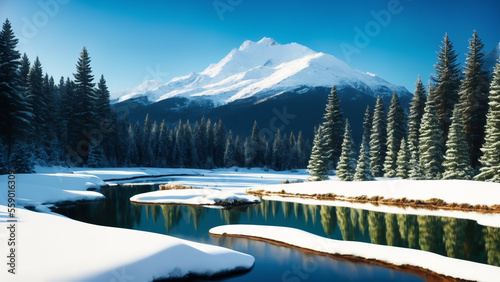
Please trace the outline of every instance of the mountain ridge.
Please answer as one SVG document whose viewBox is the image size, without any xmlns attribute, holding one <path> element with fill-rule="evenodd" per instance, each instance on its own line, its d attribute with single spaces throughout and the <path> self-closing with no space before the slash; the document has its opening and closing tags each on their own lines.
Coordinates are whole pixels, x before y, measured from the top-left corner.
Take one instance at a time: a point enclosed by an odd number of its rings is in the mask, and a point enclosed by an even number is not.
<svg viewBox="0 0 500 282">
<path fill-rule="evenodd" d="M 168 82 L 163 84 L 156 81 L 146 81 L 134 89 L 118 98 L 116 102 L 122 102 L 126 100 L 143 96 L 151 103 L 175 97 L 208 102 L 217 107 L 239 100 L 251 98 L 260 99 L 298 89 L 310 89 L 316 87 L 330 87 L 333 83 L 338 88 L 346 87 L 354 88 L 374 97 L 378 95 L 387 96 L 395 92 L 399 95 L 411 95 L 405 87 L 394 85 L 386 81 L 379 76 L 352 68 L 342 61 L 332 55 L 320 52 L 316 52 L 305 46 L 295 43 L 281 45 L 271 38 L 265 37 L 256 42 L 246 40 L 237 48 L 232 49 L 220 62 L 209 65 L 204 71 L 198 73 L 192 72 L 187 75 L 174 78 Z"/>
</svg>

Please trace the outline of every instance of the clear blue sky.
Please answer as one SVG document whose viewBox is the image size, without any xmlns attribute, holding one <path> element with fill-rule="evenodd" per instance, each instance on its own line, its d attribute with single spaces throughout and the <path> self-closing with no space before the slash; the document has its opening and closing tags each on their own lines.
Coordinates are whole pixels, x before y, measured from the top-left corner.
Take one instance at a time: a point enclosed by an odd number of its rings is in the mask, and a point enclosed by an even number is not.
<svg viewBox="0 0 500 282">
<path fill-rule="evenodd" d="M 413 93 L 418 74 L 426 84 L 436 62 L 436 53 L 446 31 L 454 43 L 460 60 L 464 61 L 469 39 L 475 29 L 483 41 L 487 53 L 500 41 L 500 1 L 416 0 L 365 0 L 285 1 L 253 0 L 106 1 L 98 0 L 0 0 L 0 21 L 8 17 L 20 42 L 19 46 L 20 52 L 26 52 L 32 61 L 38 55 L 45 70 L 58 81 L 61 76 L 72 76 L 81 48 L 86 45 L 92 59 L 92 66 L 95 76 L 104 75 L 112 92 L 136 86 L 145 80 L 155 78 L 166 82 L 174 77 L 204 70 L 209 64 L 217 62 L 247 39 L 257 41 L 264 37 L 270 37 L 282 44 L 297 42 L 314 50 L 331 54 L 360 70 L 377 74 L 392 83 L 405 86 Z M 368 41 L 356 42 L 357 28 L 362 31 L 368 29 Z M 373 14 L 383 10 L 384 15 L 390 14 L 390 21 L 385 16 L 383 24 L 377 23 Z M 358 49 L 348 57 L 342 48 L 349 45 Z"/>
</svg>

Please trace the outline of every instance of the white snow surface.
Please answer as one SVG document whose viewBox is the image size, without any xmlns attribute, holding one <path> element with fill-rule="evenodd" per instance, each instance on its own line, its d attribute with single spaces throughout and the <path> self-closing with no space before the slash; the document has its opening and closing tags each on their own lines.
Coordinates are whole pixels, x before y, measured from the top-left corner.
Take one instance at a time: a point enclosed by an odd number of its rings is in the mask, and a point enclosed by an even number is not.
<svg viewBox="0 0 500 282">
<path fill-rule="evenodd" d="M 282 185 L 271 185 L 264 188 L 265 191 L 274 192 L 279 192 L 283 191 L 293 194 L 298 193 L 307 195 L 332 193 L 339 196 L 354 197 L 366 195 L 369 198 L 375 196 L 381 196 L 388 200 L 390 198 L 397 199 L 407 198 L 409 200 L 428 200 L 433 198 L 437 198 L 443 200 L 448 203 L 456 203 L 460 204 L 464 203 L 472 205 L 500 205 L 500 183 L 485 182 L 461 180 L 398 180 L 400 179 L 369 181 L 352 181 L 348 182 L 340 181 L 335 177 L 328 181 L 298 183 Z M 261 187 L 255 187 L 250 190 L 261 190 Z"/>
<path fill-rule="evenodd" d="M 16 249 L 17 266 L 15 275 L 8 273 L 4 261 L 1 267 L 0 281 L 150 281 L 164 277 L 181 277 L 189 273 L 209 275 L 238 268 L 247 269 L 253 267 L 254 257 L 221 247 L 191 242 L 164 235 L 140 231 L 91 225 L 60 216 L 17 209 L 18 222 L 16 240 L 18 244 Z M 4 254 L 7 254 L 7 218 L 7 206 L 0 206 L 0 220 L 2 228 L 0 232 L 0 241 L 5 243 L 0 244 L 0 253 L 6 262 Z"/>
<path fill-rule="evenodd" d="M 130 198 L 131 202 L 158 204 L 178 204 L 201 205 L 217 205 L 223 202 L 254 203 L 259 203 L 260 199 L 252 195 L 248 195 L 243 192 L 239 192 L 223 191 L 219 189 L 179 189 L 177 190 L 163 190 L 137 194 Z"/>
<path fill-rule="evenodd" d="M 164 84 L 152 81 L 146 81 L 135 89 L 123 93 L 118 102 L 143 96 L 147 97 L 150 102 L 154 102 L 173 97 L 179 97 L 209 101 L 216 107 L 227 103 L 246 98 L 255 97 L 259 99 L 282 92 L 296 90 L 301 88 L 330 87 L 334 84 L 339 88 L 346 86 L 352 87 L 373 95 L 392 95 L 393 91 L 401 95 L 411 95 L 403 86 L 396 86 L 371 73 L 365 73 L 350 67 L 346 63 L 331 55 L 314 51 L 302 45 L 295 43 L 282 45 L 269 38 L 265 37 L 258 42 L 246 41 L 238 48 L 233 50 L 218 63 L 212 64 L 201 73 L 192 73 L 186 76 L 177 77 Z"/>
<path fill-rule="evenodd" d="M 36 206 L 44 204 L 54 203 L 66 201 L 95 200 L 104 198 L 103 194 L 93 191 L 87 191 L 88 188 L 97 189 L 101 186 L 106 185 L 101 179 L 93 175 L 66 173 L 38 173 L 36 174 L 16 174 L 16 197 L 17 205 L 26 206 Z M 0 193 L 0 204 L 6 205 L 7 201 L 7 175 L 1 175 L 0 182 L 1 187 L 5 187 L 5 193 Z"/>
<path fill-rule="evenodd" d="M 361 242 L 345 241 L 330 239 L 319 236 L 300 230 L 292 228 L 260 225 L 226 225 L 210 229 L 210 234 L 222 235 L 226 234 L 250 236 L 272 240 L 307 249 L 330 254 L 350 255 L 387 262 L 396 265 L 410 265 L 422 267 L 437 273 L 463 279 L 482 281 L 497 281 L 500 276 L 500 267 L 457 259 L 451 258 L 420 250 L 389 246 L 379 245 Z"/>
</svg>

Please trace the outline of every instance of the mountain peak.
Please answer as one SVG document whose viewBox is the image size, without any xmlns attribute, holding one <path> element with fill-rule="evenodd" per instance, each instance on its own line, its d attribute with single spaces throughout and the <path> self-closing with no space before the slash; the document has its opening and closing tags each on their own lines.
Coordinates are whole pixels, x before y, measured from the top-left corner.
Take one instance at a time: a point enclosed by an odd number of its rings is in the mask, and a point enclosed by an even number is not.
<svg viewBox="0 0 500 282">
<path fill-rule="evenodd" d="M 240 51 L 242 51 L 248 48 L 248 47 L 258 45 L 256 46 L 266 47 L 276 45 L 281 45 L 274 40 L 274 39 L 266 37 L 263 37 L 262 39 L 257 42 L 252 42 L 254 41 L 248 40 L 244 41 L 242 45 L 239 48 Z"/>
<path fill-rule="evenodd" d="M 271 38 L 265 37 L 256 42 L 246 40 L 238 49 L 234 49 L 220 61 L 207 67 L 204 71 L 173 79 L 168 83 L 158 86 L 153 82 L 147 83 L 137 91 L 145 94 L 151 102 L 176 97 L 195 99 L 209 100 L 216 106 L 251 97 L 260 98 L 302 88 L 329 87 L 334 83 L 338 88 L 345 87 L 356 89 L 369 95 L 391 95 L 394 91 L 401 95 L 412 95 L 403 87 L 394 85 L 371 73 L 364 73 L 349 66 L 344 62 L 331 55 L 314 51 L 305 46 L 295 43 L 281 45 Z"/>
<path fill-rule="evenodd" d="M 257 44 L 265 46 L 279 45 L 281 45 L 274 40 L 274 39 L 266 37 L 264 37 L 259 41 L 258 40 Z"/>
</svg>

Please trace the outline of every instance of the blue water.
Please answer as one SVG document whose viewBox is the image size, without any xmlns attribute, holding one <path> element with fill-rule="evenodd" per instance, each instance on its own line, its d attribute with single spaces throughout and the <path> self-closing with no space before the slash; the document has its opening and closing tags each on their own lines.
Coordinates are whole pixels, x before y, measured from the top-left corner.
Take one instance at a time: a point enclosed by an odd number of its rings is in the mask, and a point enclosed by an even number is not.
<svg viewBox="0 0 500 282">
<path fill-rule="evenodd" d="M 387 214 L 356 209 L 310 205 L 269 201 L 264 201 L 258 205 L 224 210 L 190 206 L 168 205 L 130 205 L 129 198 L 135 194 L 158 189 L 156 185 L 110 187 L 103 190 L 107 200 L 59 208 L 57 212 L 78 220 L 95 224 L 154 232 L 173 236 L 198 242 L 219 245 L 252 255 L 256 260 L 254 268 L 248 273 L 225 280 L 230 281 L 403 281 L 421 281 L 425 279 L 417 275 L 368 264 L 344 261 L 263 242 L 239 238 L 227 238 L 213 237 L 208 234 L 209 229 L 216 226 L 228 224 L 249 224 L 285 226 L 301 229 L 321 236 L 342 240 L 351 240 L 420 249 L 454 257 L 496 265 L 495 257 L 500 257 L 500 232 L 497 228 L 483 227 L 472 221 L 439 217 Z"/>
</svg>

